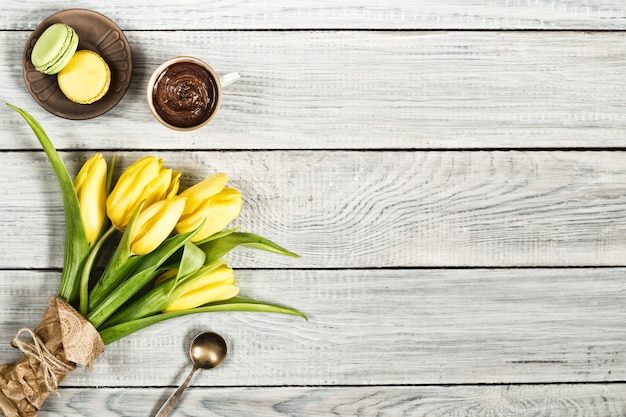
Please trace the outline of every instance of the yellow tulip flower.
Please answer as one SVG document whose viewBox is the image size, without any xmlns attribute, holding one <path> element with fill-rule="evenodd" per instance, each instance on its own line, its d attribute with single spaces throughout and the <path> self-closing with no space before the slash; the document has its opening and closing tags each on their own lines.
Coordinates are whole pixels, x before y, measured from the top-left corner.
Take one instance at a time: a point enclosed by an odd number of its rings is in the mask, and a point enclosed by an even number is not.
<svg viewBox="0 0 626 417">
<path fill-rule="evenodd" d="M 144 201 L 144 210 L 158 201 L 172 197 L 178 192 L 180 172 L 162 167 L 163 161 L 152 155 L 141 159 L 130 165 L 119 178 L 114 188 L 107 199 L 106 203 L 107 213 L 111 221 L 118 229 L 123 230 L 130 220 L 134 212 L 140 204 Z"/>
<path fill-rule="evenodd" d="M 226 300 L 236 296 L 239 292 L 239 288 L 235 284 L 234 273 L 232 269 L 223 265 L 207 273 L 202 277 L 197 279 L 187 290 L 170 304 L 163 312 L 168 312 L 192 309 L 209 303 Z"/>
<path fill-rule="evenodd" d="M 159 246 L 171 233 L 179 219 L 184 209 L 185 203 L 185 199 L 180 197 L 175 197 L 171 199 L 160 200 L 144 209 L 140 212 L 134 225 L 131 237 L 131 253 L 138 255 L 143 255 L 151 252 Z"/>
<path fill-rule="evenodd" d="M 107 164 L 101 153 L 98 153 L 85 162 L 75 178 L 74 187 L 79 201 L 80 211 L 88 242 L 93 242 L 98 236 L 105 220 L 105 212 L 107 169 Z"/>
<path fill-rule="evenodd" d="M 185 233 L 196 230 L 204 221 L 204 225 L 192 239 L 193 242 L 200 241 L 223 229 L 240 214 L 242 203 L 241 193 L 237 189 L 225 188 L 227 180 L 226 174 L 221 173 L 213 176 L 183 191 L 180 196 L 188 198 L 185 209 L 176 227 L 177 233 Z"/>
</svg>

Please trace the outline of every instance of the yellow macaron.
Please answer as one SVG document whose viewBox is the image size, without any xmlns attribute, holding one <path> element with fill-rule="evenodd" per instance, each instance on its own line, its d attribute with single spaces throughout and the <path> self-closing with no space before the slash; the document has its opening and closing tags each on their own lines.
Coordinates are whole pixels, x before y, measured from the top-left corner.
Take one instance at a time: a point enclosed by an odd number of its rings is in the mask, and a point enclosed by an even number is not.
<svg viewBox="0 0 626 417">
<path fill-rule="evenodd" d="M 57 75 L 58 84 L 60 89 L 67 98 L 74 102 L 81 104 L 90 104 L 102 98 L 107 92 L 109 88 L 111 79 L 111 73 L 107 64 L 101 56 L 95 52 L 90 50 L 79 50 L 73 56 L 69 62 Z"/>
</svg>

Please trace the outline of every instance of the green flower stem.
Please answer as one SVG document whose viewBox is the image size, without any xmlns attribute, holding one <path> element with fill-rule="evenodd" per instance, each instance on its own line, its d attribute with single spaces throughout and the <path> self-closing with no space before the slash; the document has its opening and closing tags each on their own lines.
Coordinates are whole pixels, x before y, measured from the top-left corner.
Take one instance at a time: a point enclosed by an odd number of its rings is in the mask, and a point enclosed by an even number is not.
<svg viewBox="0 0 626 417">
<path fill-rule="evenodd" d="M 198 274 L 178 283 L 175 278 L 156 286 L 146 293 L 118 311 L 102 325 L 103 328 L 110 327 L 126 322 L 129 322 L 159 313 L 167 308 L 172 302 L 178 298 L 188 290 L 189 286 L 209 272 L 224 264 L 224 261 L 217 261 L 201 269 Z"/>
<path fill-rule="evenodd" d="M 184 310 L 159 314 L 109 327 L 99 331 L 102 340 L 107 345 L 125 337 L 137 331 L 162 321 L 191 314 L 215 312 L 237 311 L 244 312 L 261 312 L 286 314 L 298 316 L 308 320 L 306 315 L 295 309 L 267 303 L 236 297 L 231 299 L 188 310 Z"/>
<path fill-rule="evenodd" d="M 159 267 L 171 257 L 175 253 L 188 241 L 192 238 L 196 231 L 186 234 L 176 235 L 167 240 L 163 243 L 154 251 L 144 256 L 132 272 L 131 275 L 118 286 L 89 313 L 87 317 L 88 321 L 97 329 L 124 304 L 151 281 L 158 272 Z"/>
<path fill-rule="evenodd" d="M 102 249 L 103 245 L 116 230 L 115 226 L 111 226 L 99 237 L 91 247 L 89 254 L 83 265 L 80 282 L 80 298 L 79 311 L 83 316 L 87 316 L 89 308 L 89 280 L 91 275 L 91 271 L 101 249 Z"/>
<path fill-rule="evenodd" d="M 136 220 L 143 206 L 143 202 L 137 208 L 122 235 L 122 237 L 116 249 L 108 263 L 103 274 L 97 281 L 89 296 L 89 311 L 106 298 L 112 290 L 118 286 L 130 273 L 142 258 L 139 256 L 132 256 L 130 248 L 131 244 L 132 231 Z"/>
<path fill-rule="evenodd" d="M 106 298 L 91 311 L 87 316 L 87 320 L 97 329 L 127 301 L 152 280 L 156 277 L 154 271 L 148 269 L 131 276 L 119 286 Z"/>
<path fill-rule="evenodd" d="M 147 293 L 125 306 L 102 324 L 102 328 L 112 327 L 126 322 L 130 322 L 159 313 L 166 308 L 169 299 L 170 287 L 175 284 L 173 282 L 160 285 L 152 289 Z"/>
<path fill-rule="evenodd" d="M 89 246 L 81 216 L 80 207 L 72 180 L 63 161 L 40 124 L 29 114 L 23 110 L 7 103 L 7 106 L 19 113 L 29 125 L 35 134 L 43 148 L 56 174 L 61 189 L 64 206 L 66 233 L 65 242 L 64 265 L 59 294 L 68 304 L 75 305 L 78 301 L 81 269 L 83 262 L 89 251 Z"/>
<path fill-rule="evenodd" d="M 105 271 L 105 276 L 100 277 L 90 292 L 88 299 L 89 305 L 88 311 L 91 311 L 108 297 L 109 293 L 119 286 L 134 270 L 138 264 L 142 261 L 143 256 L 134 256 L 127 259 L 122 263 L 111 273 L 107 273 L 109 265 Z"/>
</svg>

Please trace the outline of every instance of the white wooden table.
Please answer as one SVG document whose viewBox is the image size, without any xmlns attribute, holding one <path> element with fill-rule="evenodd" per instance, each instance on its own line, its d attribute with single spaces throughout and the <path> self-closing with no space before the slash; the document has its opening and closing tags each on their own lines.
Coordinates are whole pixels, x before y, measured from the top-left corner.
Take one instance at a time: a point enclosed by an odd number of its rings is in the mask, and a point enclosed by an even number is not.
<svg viewBox="0 0 626 417">
<path fill-rule="evenodd" d="M 26 109 L 41 122 L 73 172 L 97 150 L 125 165 L 146 154 L 155 154 L 184 171 L 187 182 L 224 170 L 245 198 L 239 225 L 275 241 L 302 255 L 301 260 L 239 249 L 231 257 L 243 295 L 300 308 L 310 320 L 268 314 L 226 313 L 192 316 L 154 326 L 109 346 L 91 372 L 80 368 L 63 381 L 59 397 L 50 396 L 39 416 L 152 416 L 189 370 L 187 343 L 200 331 L 213 330 L 226 337 L 231 352 L 222 367 L 197 374 L 173 416 L 625 416 L 626 406 L 626 4 L 620 0 L 492 0 L 382 1 L 368 0 L 273 2 L 252 0 L 199 2 L 183 5 L 157 0 L 58 3 L 32 0 L 5 0 L 0 8 L 0 99 Z M 13 110 L 0 108 L 0 196 L 0 362 L 18 358 L 9 341 L 21 327 L 34 327 L 59 282 L 64 228 L 60 193 L 53 172 L 31 131 Z M 45 17 L 70 6 L 91 9 L 110 17 L 124 30 L 134 53 L 133 81 L 125 97 L 113 110 L 90 121 L 70 121 L 51 115 L 36 104 L 23 85 L 20 56 L 31 32 Z M 228 88 L 221 111 L 211 125 L 192 133 L 177 133 L 160 126 L 150 114 L 144 96 L 148 76 L 160 62 L 175 55 L 194 55 L 207 61 L 220 72 L 240 71 L 243 79 Z"/>
</svg>

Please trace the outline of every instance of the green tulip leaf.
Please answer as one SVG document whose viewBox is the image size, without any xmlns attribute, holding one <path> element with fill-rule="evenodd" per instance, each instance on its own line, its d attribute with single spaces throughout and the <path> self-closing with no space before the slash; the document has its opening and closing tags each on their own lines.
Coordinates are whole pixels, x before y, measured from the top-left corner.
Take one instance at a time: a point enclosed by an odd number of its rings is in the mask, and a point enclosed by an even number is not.
<svg viewBox="0 0 626 417">
<path fill-rule="evenodd" d="M 164 309 L 169 297 L 170 289 L 173 283 L 169 283 L 154 287 L 137 299 L 133 300 L 114 314 L 101 325 L 102 329 L 133 321 L 159 313 Z"/>
<path fill-rule="evenodd" d="M 136 320 L 156 314 L 166 309 L 173 301 L 186 292 L 189 286 L 188 281 L 194 282 L 194 277 L 202 278 L 202 275 L 207 273 L 223 264 L 223 262 L 219 261 L 202 268 L 197 273 L 180 283 L 175 282 L 173 278 L 169 279 L 163 283 L 154 287 L 138 298 L 131 301 L 102 324 L 102 328 L 108 328 L 122 323 Z"/>
<path fill-rule="evenodd" d="M 84 263 L 80 281 L 80 291 L 79 312 L 84 316 L 88 315 L 89 307 L 89 283 L 93 267 L 105 243 L 108 239 L 116 230 L 114 227 L 111 227 L 103 233 L 90 247 L 90 251 Z"/>
<path fill-rule="evenodd" d="M 115 154 L 111 159 L 110 163 L 108 164 L 107 175 L 106 179 L 105 192 L 107 196 L 109 195 L 112 188 L 113 180 L 113 175 L 115 167 L 116 158 Z"/>
<path fill-rule="evenodd" d="M 206 254 L 206 262 L 211 262 L 220 258 L 238 246 L 245 246 L 287 256 L 296 257 L 300 256 L 280 246 L 269 240 L 255 234 L 251 233 L 234 232 L 198 245 Z"/>
<path fill-rule="evenodd" d="M 220 302 L 214 303 L 193 309 L 158 314 L 140 319 L 127 322 L 116 325 L 100 330 L 100 335 L 106 346 L 135 332 L 152 325 L 166 320 L 191 314 L 232 311 L 247 312 L 255 312 L 276 313 L 292 315 L 298 316 L 308 320 L 306 316 L 300 311 L 287 307 L 237 297 Z"/>
<path fill-rule="evenodd" d="M 170 257 L 186 243 L 190 240 L 197 231 L 188 233 L 175 235 L 166 240 L 156 249 L 151 253 L 141 256 L 140 260 L 130 274 L 120 285 L 116 287 L 97 305 L 92 310 L 87 317 L 88 321 L 97 329 L 125 303 L 152 280 L 156 278 L 156 274 L 162 264 L 167 261 Z"/>
<path fill-rule="evenodd" d="M 126 227 L 119 242 L 102 275 L 96 283 L 89 296 L 89 309 L 92 310 L 95 306 L 103 301 L 109 294 L 109 293 L 128 277 L 129 273 L 133 270 L 142 257 L 141 256 L 131 257 L 131 247 L 132 231 L 136 221 L 143 206 L 143 201 L 137 208 Z"/>
<path fill-rule="evenodd" d="M 177 274 L 176 274 L 170 293 L 175 288 L 179 281 L 183 280 L 187 277 L 197 272 L 205 263 L 206 256 L 205 253 L 192 242 L 188 242 L 184 244 L 183 252 Z"/>
<path fill-rule="evenodd" d="M 65 244 L 64 265 L 59 295 L 70 304 L 77 305 L 78 299 L 82 264 L 89 251 L 89 247 L 84 226 L 82 220 L 79 203 L 72 180 L 63 161 L 42 127 L 32 116 L 23 110 L 7 103 L 7 106 L 19 113 L 29 125 L 35 134 L 43 148 L 56 174 L 61 189 L 64 206 L 66 233 Z"/>
<path fill-rule="evenodd" d="M 213 240 L 221 238 L 225 236 L 233 233 L 240 229 L 239 225 L 238 227 L 228 230 L 215 233 L 207 237 L 200 241 L 196 242 L 197 246 Z"/>
<path fill-rule="evenodd" d="M 111 270 L 110 274 L 113 272 L 126 262 L 127 259 L 131 257 L 131 247 L 133 230 L 137 219 L 144 205 L 143 201 L 136 209 L 133 214 L 123 233 L 120 241 L 117 246 L 116 250 L 112 256 L 106 268 Z M 107 273 L 109 271 L 105 271 L 103 277 L 104 281 L 108 278 Z"/>
<path fill-rule="evenodd" d="M 163 306 L 162 310 L 169 306 L 171 303 L 181 295 L 185 293 L 199 280 L 203 280 L 206 275 L 215 270 L 226 263 L 226 259 L 222 260 L 217 260 L 209 264 L 204 265 L 193 274 L 185 277 L 176 283 L 171 288 L 169 300 L 167 304 Z"/>
</svg>

